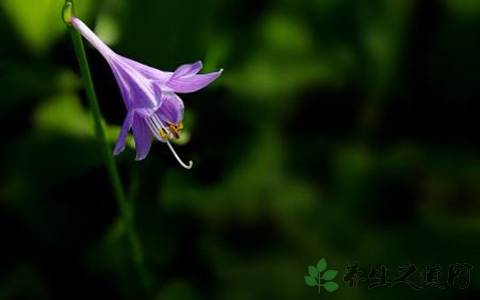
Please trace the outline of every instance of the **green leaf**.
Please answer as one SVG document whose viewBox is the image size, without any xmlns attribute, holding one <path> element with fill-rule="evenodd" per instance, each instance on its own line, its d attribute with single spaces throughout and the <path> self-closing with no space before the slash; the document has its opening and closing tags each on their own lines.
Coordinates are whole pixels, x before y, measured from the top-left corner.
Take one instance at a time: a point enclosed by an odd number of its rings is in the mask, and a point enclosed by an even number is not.
<svg viewBox="0 0 480 300">
<path fill-rule="evenodd" d="M 32 0 L 26 1 L 8 0 L 0 1 L 0 8 L 3 8 L 7 17 L 10 21 L 18 34 L 30 50 L 34 52 L 44 52 L 50 48 L 55 40 L 59 38 L 62 32 L 66 32 L 66 27 L 61 18 L 61 11 L 65 1 L 43 0 Z M 75 8 L 76 16 L 83 16 L 90 8 L 92 0 L 80 1 Z"/>
<path fill-rule="evenodd" d="M 338 272 L 334 270 L 329 270 L 327 271 L 323 274 L 322 279 L 327 280 L 332 280 L 336 276 Z"/>
<path fill-rule="evenodd" d="M 333 282 L 328 282 L 324 284 L 324 288 L 329 292 L 332 292 L 336 290 L 339 286 L 337 283 Z"/>
<path fill-rule="evenodd" d="M 316 278 L 309 276 L 305 276 L 305 281 L 307 285 L 312 286 L 316 286 L 318 284 Z"/>
<path fill-rule="evenodd" d="M 308 269 L 310 275 L 316 278 L 317 278 L 319 274 L 317 269 L 315 267 L 311 266 L 309 266 Z"/>
<path fill-rule="evenodd" d="M 323 257 L 317 264 L 317 268 L 318 272 L 322 272 L 326 269 L 327 265 L 326 261 Z"/>
<path fill-rule="evenodd" d="M 71 136 L 93 136 L 93 131 L 91 121 L 87 113 L 82 106 L 81 101 L 76 94 L 67 93 L 54 96 L 43 103 L 36 110 L 34 117 L 36 128 L 44 132 L 50 132 L 59 133 Z"/>
</svg>

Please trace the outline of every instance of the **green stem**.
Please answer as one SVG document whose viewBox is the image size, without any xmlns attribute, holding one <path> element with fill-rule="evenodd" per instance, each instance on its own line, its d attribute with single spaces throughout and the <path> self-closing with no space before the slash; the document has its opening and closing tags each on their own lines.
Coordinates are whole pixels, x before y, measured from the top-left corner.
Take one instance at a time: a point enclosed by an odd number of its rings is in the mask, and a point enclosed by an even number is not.
<svg viewBox="0 0 480 300">
<path fill-rule="evenodd" d="M 78 61 L 89 105 L 92 111 L 93 115 L 96 136 L 100 141 L 104 153 L 105 161 L 109 176 L 112 183 L 113 190 L 120 212 L 122 221 L 123 221 L 130 244 L 134 262 L 137 269 L 144 292 L 148 297 L 150 288 L 146 270 L 144 263 L 144 258 L 142 248 L 134 227 L 133 217 L 131 208 L 126 198 L 122 185 L 116 163 L 113 156 L 112 151 L 108 143 L 105 128 L 103 124 L 103 120 L 96 96 L 92 79 L 81 35 L 77 32 L 69 22 L 73 7 L 73 1 L 66 1 L 63 17 L 67 23 L 73 43 Z"/>
</svg>

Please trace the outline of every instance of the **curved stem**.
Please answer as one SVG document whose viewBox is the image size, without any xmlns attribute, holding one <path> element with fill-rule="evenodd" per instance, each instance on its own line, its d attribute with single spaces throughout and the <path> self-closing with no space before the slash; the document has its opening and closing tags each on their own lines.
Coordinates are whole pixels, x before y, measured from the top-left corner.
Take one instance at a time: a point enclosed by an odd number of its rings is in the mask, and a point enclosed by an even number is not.
<svg viewBox="0 0 480 300">
<path fill-rule="evenodd" d="M 73 1 L 71 0 L 66 2 L 63 14 L 63 19 L 67 24 L 72 39 L 79 65 L 81 74 L 85 89 L 89 105 L 92 111 L 94 121 L 96 138 L 99 139 L 104 153 L 105 161 L 115 197 L 120 210 L 121 218 L 125 226 L 127 237 L 128 237 L 135 266 L 136 266 L 144 292 L 148 296 L 150 288 L 146 270 L 144 264 L 144 258 L 142 248 L 134 227 L 133 217 L 131 208 L 126 198 L 122 185 L 116 163 L 113 157 L 112 150 L 108 143 L 102 116 L 97 100 L 91 75 L 81 35 L 69 24 L 69 18 L 72 14 L 73 5 Z M 65 12 L 66 8 L 69 11 Z"/>
</svg>

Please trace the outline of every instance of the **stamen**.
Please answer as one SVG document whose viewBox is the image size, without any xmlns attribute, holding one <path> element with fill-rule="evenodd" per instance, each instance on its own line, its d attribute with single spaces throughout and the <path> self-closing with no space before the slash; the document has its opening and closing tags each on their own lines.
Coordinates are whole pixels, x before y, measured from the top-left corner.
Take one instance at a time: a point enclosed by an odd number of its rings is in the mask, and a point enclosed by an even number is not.
<svg viewBox="0 0 480 300">
<path fill-rule="evenodd" d="M 182 122 L 180 122 L 176 125 L 176 129 L 179 131 L 183 130 L 184 128 L 184 126 Z"/>
<path fill-rule="evenodd" d="M 163 128 L 160 128 L 158 132 L 159 132 L 161 137 L 162 137 L 162 139 L 166 141 L 167 140 L 171 137 L 170 136 Z"/>
<path fill-rule="evenodd" d="M 156 123 L 157 128 L 163 128 L 166 132 L 167 130 L 167 128 L 163 125 L 161 121 L 156 114 L 153 114 L 151 117 L 153 122 L 154 122 L 155 125 Z"/>
<path fill-rule="evenodd" d="M 148 126 L 158 140 L 163 141 L 169 140 L 171 138 L 171 134 L 167 128 L 163 125 L 162 124 L 156 115 L 155 114 L 151 116 L 147 118 L 146 118 Z"/>
<path fill-rule="evenodd" d="M 170 149 L 173 154 L 182 167 L 184 167 L 186 169 L 190 169 L 193 167 L 193 163 L 190 159 L 189 164 L 190 165 L 186 165 L 179 157 L 175 151 L 173 147 L 169 141 L 167 140 L 166 142 Z"/>
<path fill-rule="evenodd" d="M 174 124 L 174 123 L 167 121 L 166 122 L 166 123 L 168 126 L 170 130 L 170 131 L 174 136 L 174 137 L 178 139 L 180 137 L 179 135 L 179 131 L 177 129 L 177 125 Z"/>
<path fill-rule="evenodd" d="M 152 132 L 158 140 L 160 140 L 163 138 L 159 135 L 159 131 L 156 127 L 155 124 L 153 124 L 152 120 L 150 118 L 146 118 L 146 120 L 147 124 Z"/>
</svg>

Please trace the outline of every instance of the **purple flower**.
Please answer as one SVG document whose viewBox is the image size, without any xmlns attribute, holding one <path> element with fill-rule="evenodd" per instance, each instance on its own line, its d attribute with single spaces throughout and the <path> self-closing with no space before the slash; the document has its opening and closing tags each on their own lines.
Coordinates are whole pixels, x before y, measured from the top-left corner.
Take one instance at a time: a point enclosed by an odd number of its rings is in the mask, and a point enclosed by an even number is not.
<svg viewBox="0 0 480 300">
<path fill-rule="evenodd" d="M 198 74 L 203 64 L 199 61 L 192 64 L 186 64 L 179 67 L 173 72 L 165 72 L 137 62 L 117 54 L 105 44 L 78 18 L 72 17 L 71 22 L 75 29 L 95 47 L 103 56 L 110 66 L 118 84 L 127 110 L 127 114 L 114 149 L 114 155 L 118 154 L 124 150 L 128 132 L 132 129 L 136 147 L 136 160 L 143 160 L 150 151 L 152 140 L 152 135 L 160 141 L 166 143 L 176 158 L 182 166 L 188 169 L 192 167 L 192 161 L 187 165 L 179 158 L 169 141 L 172 138 L 178 138 L 183 126 L 182 122 L 184 111 L 184 106 L 182 101 L 176 93 L 191 93 L 199 90 L 206 86 L 218 77 L 222 71 L 205 74 Z"/>
</svg>

